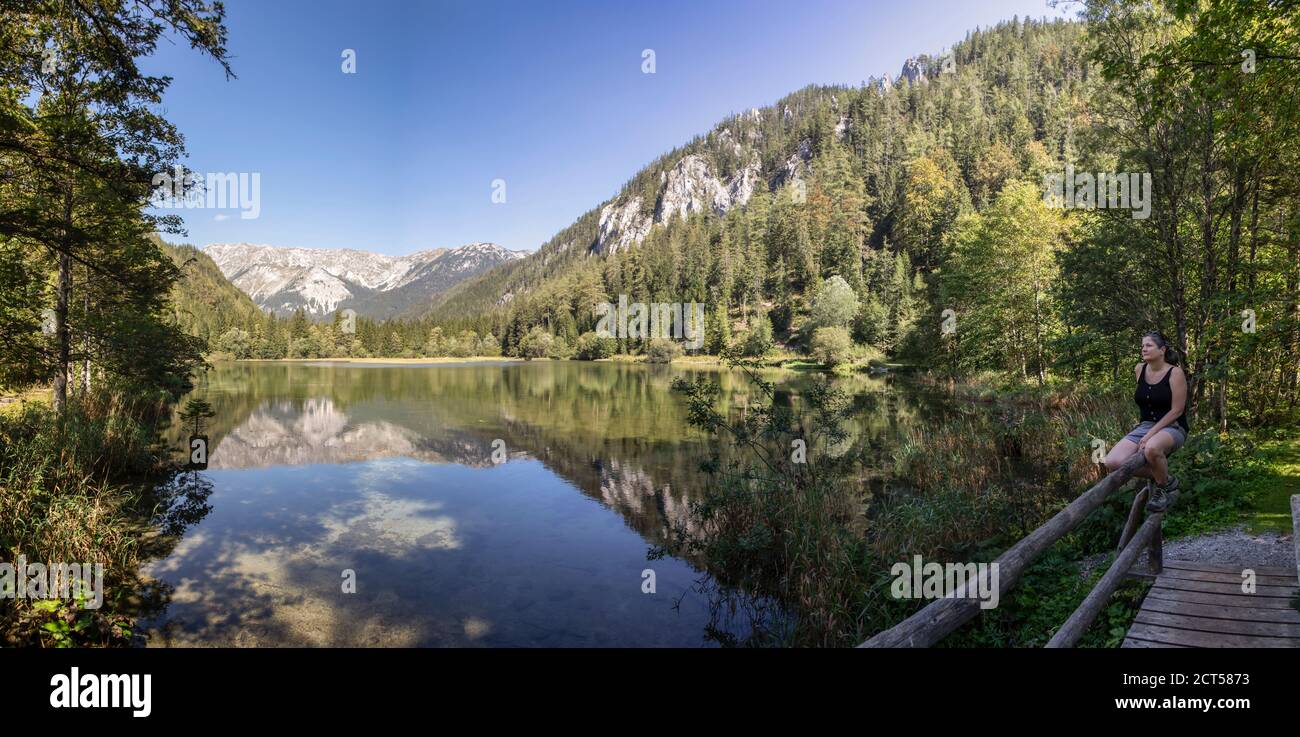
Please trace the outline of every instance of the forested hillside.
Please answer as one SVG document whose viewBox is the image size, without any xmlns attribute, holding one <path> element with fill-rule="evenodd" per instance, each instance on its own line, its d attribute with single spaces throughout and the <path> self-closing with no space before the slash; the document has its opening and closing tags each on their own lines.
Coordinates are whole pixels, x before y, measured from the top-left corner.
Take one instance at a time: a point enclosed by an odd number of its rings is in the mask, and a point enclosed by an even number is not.
<svg viewBox="0 0 1300 737">
<path fill-rule="evenodd" d="M 626 220 L 669 212 L 676 217 L 656 220 L 637 248 L 607 236 L 612 218 L 596 207 L 541 247 L 536 255 L 453 290 L 432 314 L 443 325 L 494 331 L 512 349 L 531 326 L 541 325 L 569 342 L 595 325 L 592 307 L 608 295 L 626 294 L 646 301 L 701 302 L 709 305 L 710 351 L 766 314 L 780 337 L 803 344 L 810 300 L 823 279 L 841 275 L 861 301 L 851 329 L 856 340 L 894 353 L 915 336 L 918 317 L 930 314 L 936 297 L 932 279 L 944 260 L 943 238 L 961 214 L 986 208 L 1010 180 L 1038 180 L 1060 160 L 1076 157 L 1091 83 L 1081 23 L 1014 21 L 971 33 L 945 57 L 920 56 L 905 67 L 916 80 L 872 80 L 859 87 L 807 87 L 769 107 L 737 114 L 688 144 L 661 157 L 632 178 L 606 208 Z M 685 179 L 689 189 L 732 181 L 741 194 L 722 206 L 682 207 L 674 181 Z M 622 213 L 632 203 L 640 213 Z"/>
<path fill-rule="evenodd" d="M 248 296 L 228 281 L 211 258 L 200 250 L 190 245 L 173 245 L 157 239 L 163 250 L 181 271 L 172 293 L 171 310 L 178 324 L 189 334 L 201 338 L 211 344 L 232 327 L 255 324 L 263 319 L 263 313 Z"/>
</svg>

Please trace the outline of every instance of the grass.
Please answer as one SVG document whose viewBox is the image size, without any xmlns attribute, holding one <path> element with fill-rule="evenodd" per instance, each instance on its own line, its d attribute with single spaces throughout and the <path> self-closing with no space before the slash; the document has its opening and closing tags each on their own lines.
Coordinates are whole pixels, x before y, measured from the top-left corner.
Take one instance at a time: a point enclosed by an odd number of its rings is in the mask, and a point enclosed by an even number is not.
<svg viewBox="0 0 1300 737">
<path fill-rule="evenodd" d="M 1291 535 L 1294 531 L 1289 497 L 1300 493 L 1300 434 L 1295 437 L 1265 440 L 1256 444 L 1254 458 L 1258 463 L 1253 473 L 1243 482 L 1246 505 L 1239 515 L 1247 530 L 1254 533 L 1272 532 Z"/>
<path fill-rule="evenodd" d="M 135 619 L 160 605 L 162 592 L 139 576 L 141 564 L 166 550 L 180 530 L 178 512 L 192 516 L 202 509 L 183 502 L 184 488 L 163 482 L 173 479 L 163 452 L 156 444 L 155 420 L 163 416 L 164 403 L 109 393 L 72 399 L 63 417 L 56 416 L 45 398 L 38 395 L 8 405 L 0 414 L 0 560 L 14 562 L 21 555 L 30 563 L 100 563 L 104 571 L 104 605 L 99 609 L 85 608 L 84 602 L 55 599 L 0 599 L 0 644 L 34 646 L 97 646 L 126 644 L 132 639 Z"/>
</svg>

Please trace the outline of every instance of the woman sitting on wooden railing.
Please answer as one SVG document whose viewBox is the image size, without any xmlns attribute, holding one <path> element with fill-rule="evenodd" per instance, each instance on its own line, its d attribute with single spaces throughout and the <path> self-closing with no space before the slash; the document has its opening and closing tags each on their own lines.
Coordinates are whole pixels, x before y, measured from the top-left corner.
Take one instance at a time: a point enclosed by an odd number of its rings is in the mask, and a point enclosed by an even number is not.
<svg viewBox="0 0 1300 737">
<path fill-rule="evenodd" d="M 1140 411 L 1140 422 L 1111 450 L 1105 460 L 1108 471 L 1116 471 L 1135 453 L 1144 452 L 1147 464 L 1133 474 L 1152 479 L 1154 484 L 1148 482 L 1148 512 L 1163 512 L 1168 504 L 1168 493 L 1178 488 L 1178 477 L 1168 474 L 1167 457 L 1180 448 L 1185 441 L 1189 430 L 1185 409 L 1187 393 L 1186 375 L 1178 365 L 1177 353 L 1159 331 L 1151 331 L 1143 337 L 1141 347 L 1142 362 L 1135 366 L 1136 385 L 1134 400 Z"/>
</svg>

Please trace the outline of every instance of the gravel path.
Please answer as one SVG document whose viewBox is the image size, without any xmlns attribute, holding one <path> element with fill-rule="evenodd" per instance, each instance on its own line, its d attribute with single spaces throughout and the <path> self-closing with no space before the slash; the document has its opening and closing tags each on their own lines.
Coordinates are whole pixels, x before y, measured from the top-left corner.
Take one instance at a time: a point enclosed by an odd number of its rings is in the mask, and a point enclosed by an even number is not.
<svg viewBox="0 0 1300 737">
<path fill-rule="evenodd" d="M 1164 559 L 1282 567 L 1294 570 L 1297 562 L 1291 534 L 1283 535 L 1272 532 L 1253 534 L 1240 526 L 1212 533 L 1164 541 Z"/>
<path fill-rule="evenodd" d="M 1281 567 L 1294 571 L 1297 565 L 1296 556 L 1291 534 L 1283 535 L 1271 532 L 1253 534 L 1245 530 L 1244 526 L 1238 526 L 1211 533 L 1163 541 L 1163 555 L 1165 560 Z M 1105 562 L 1106 555 L 1096 555 L 1085 559 L 1081 564 L 1082 572 L 1085 576 L 1097 566 Z M 1146 556 L 1144 551 L 1134 565 L 1134 570 L 1146 570 Z"/>
</svg>

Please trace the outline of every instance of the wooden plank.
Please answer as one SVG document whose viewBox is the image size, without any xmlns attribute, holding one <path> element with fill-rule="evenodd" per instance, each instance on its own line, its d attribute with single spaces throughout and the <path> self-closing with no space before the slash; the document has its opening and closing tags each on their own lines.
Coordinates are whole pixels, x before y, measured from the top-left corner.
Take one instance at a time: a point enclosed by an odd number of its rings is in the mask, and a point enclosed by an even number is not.
<svg viewBox="0 0 1300 737">
<path fill-rule="evenodd" d="M 1123 648 L 1184 648 L 1185 646 L 1167 643 L 1153 642 L 1127 637 L 1121 646 Z"/>
<path fill-rule="evenodd" d="M 1200 571 L 1172 568 L 1167 565 L 1160 575 L 1169 578 L 1187 580 L 1195 580 L 1231 584 L 1239 586 L 1245 580 L 1241 572 L 1231 573 L 1215 571 Z M 1295 585 L 1292 581 L 1292 577 L 1261 575 L 1258 570 L 1244 566 L 1242 570 L 1254 570 L 1256 574 L 1254 580 L 1256 585 L 1267 585 L 1295 589 Z"/>
<path fill-rule="evenodd" d="M 1249 607 L 1273 609 L 1288 609 L 1294 611 L 1288 599 L 1265 597 L 1248 597 L 1242 594 L 1230 595 L 1178 590 L 1164 587 L 1158 584 L 1150 589 L 1147 596 L 1168 600 L 1226 606 Z"/>
<path fill-rule="evenodd" d="M 1214 605 L 1198 603 L 1168 600 L 1149 596 L 1143 600 L 1141 609 L 1172 614 L 1258 622 L 1273 622 L 1300 625 L 1300 612 L 1293 609 L 1276 609 Z"/>
<path fill-rule="evenodd" d="M 1286 648 L 1295 647 L 1295 640 L 1285 638 L 1263 637 L 1217 633 L 1210 633 L 1139 623 L 1134 623 L 1128 634 L 1137 639 L 1176 644 L 1194 647 L 1270 648 Z"/>
<path fill-rule="evenodd" d="M 1221 619 L 1166 613 L 1144 609 L 1140 610 L 1135 619 L 1138 623 L 1204 632 L 1271 637 L 1293 640 L 1292 646 L 1300 648 L 1300 624 L 1289 624 L 1269 622 L 1256 622 L 1231 619 Z"/>
<path fill-rule="evenodd" d="M 1291 575 L 1289 568 L 1274 566 L 1252 565 L 1244 565 L 1221 563 L 1193 562 L 1182 560 L 1167 560 L 1164 565 L 1168 568 L 1174 568 L 1186 570 L 1234 573 L 1240 574 L 1241 569 L 1248 567 L 1256 571 L 1257 575 L 1280 576 L 1286 577 Z"/>
<path fill-rule="evenodd" d="M 1233 583 L 1229 584 L 1181 579 L 1168 578 L 1162 575 L 1157 581 L 1157 585 L 1167 588 L 1182 590 L 1250 597 L 1288 599 L 1294 595 L 1297 587 L 1289 587 L 1257 585 L 1253 594 L 1244 592 L 1240 583 Z"/>
<path fill-rule="evenodd" d="M 1149 571 L 1159 575 L 1163 570 L 1163 513 L 1156 513 L 1148 517 L 1149 521 L 1155 521 L 1156 527 L 1148 544 L 1147 566 Z M 1169 503 L 1172 507 L 1173 497 L 1176 491 L 1169 495 Z"/>
</svg>

